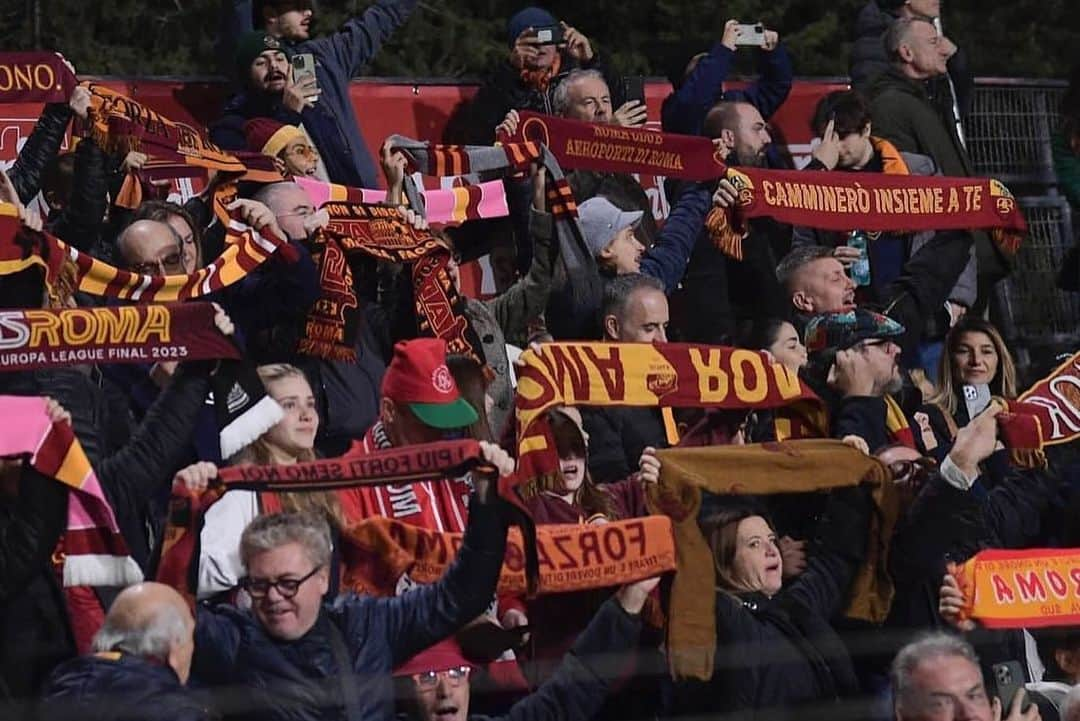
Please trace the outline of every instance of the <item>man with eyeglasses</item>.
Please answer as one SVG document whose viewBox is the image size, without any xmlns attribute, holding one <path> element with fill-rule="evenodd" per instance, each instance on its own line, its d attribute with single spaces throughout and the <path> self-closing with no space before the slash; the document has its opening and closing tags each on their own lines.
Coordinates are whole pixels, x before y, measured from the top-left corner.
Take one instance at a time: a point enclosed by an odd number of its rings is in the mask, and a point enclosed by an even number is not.
<svg viewBox="0 0 1080 721">
<path fill-rule="evenodd" d="M 126 268 L 132 272 L 144 275 L 170 275 L 183 273 L 183 256 L 181 239 L 174 229 L 166 223 L 152 220 L 137 220 L 122 231 L 117 240 L 117 247 Z"/>
<path fill-rule="evenodd" d="M 506 526 L 497 506 L 497 476 L 513 472 L 513 463 L 504 451 L 486 452 L 494 472 L 477 473 L 463 545 L 450 569 L 440 581 L 392 598 L 376 598 L 347 593 L 325 606 L 322 599 L 329 589 L 332 547 L 330 527 L 322 515 L 293 512 L 259 516 L 247 526 L 240 540 L 239 555 L 247 574 L 240 584 L 253 599 L 250 612 L 226 606 L 198 608 L 193 677 L 205 685 L 223 687 L 219 701 L 228 702 L 230 717 L 263 721 L 333 719 L 389 719 L 393 717 L 392 668 L 452 633 L 485 611 L 494 594 L 505 551 Z"/>
<path fill-rule="evenodd" d="M 494 721 L 527 719 L 531 721 L 586 720 L 593 717 L 606 701 L 612 683 L 619 675 L 620 667 L 625 668 L 627 657 L 635 652 L 642 625 L 640 615 L 646 599 L 660 579 L 652 578 L 624 586 L 605 602 L 565 656 L 557 672 L 534 692 L 516 703 L 504 714 L 492 717 L 471 716 L 474 721 Z M 464 656 L 460 646 L 451 637 L 417 655 L 394 672 L 403 683 L 404 721 L 467 721 L 470 717 L 471 682 L 476 666 Z"/>
</svg>

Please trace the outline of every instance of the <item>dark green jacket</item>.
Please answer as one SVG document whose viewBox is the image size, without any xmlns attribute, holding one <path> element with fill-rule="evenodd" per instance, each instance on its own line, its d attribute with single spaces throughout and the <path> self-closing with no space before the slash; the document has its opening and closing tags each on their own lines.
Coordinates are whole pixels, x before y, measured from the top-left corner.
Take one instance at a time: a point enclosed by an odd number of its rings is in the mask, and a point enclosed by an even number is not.
<svg viewBox="0 0 1080 721">
<path fill-rule="evenodd" d="M 975 175 L 973 165 L 950 120 L 941 117 L 937 108 L 928 97 L 923 83 L 906 77 L 894 66 L 875 80 L 870 89 L 871 118 L 874 134 L 891 142 L 901 151 L 926 155 L 932 158 L 943 175 L 951 177 L 969 177 Z M 999 279 L 1008 273 L 1008 263 L 993 245 L 987 232 L 975 230 L 974 237 L 979 275 L 992 281 Z"/>
</svg>

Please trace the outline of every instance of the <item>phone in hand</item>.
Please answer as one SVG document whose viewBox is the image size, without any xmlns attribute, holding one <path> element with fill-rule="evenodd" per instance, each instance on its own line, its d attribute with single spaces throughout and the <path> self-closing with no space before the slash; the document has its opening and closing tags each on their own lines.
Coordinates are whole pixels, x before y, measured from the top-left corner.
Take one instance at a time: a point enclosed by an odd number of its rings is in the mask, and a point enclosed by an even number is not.
<svg viewBox="0 0 1080 721">
<path fill-rule="evenodd" d="M 1007 715 L 1016 695 L 1024 686 L 1024 673 L 1019 661 L 1009 661 L 992 665 L 994 694 L 1001 701 L 1002 715 Z M 1026 698 L 1021 710 L 1025 714 L 1032 704 L 1030 698 Z"/>
<path fill-rule="evenodd" d="M 309 77 L 313 79 L 316 77 L 315 72 L 315 60 L 313 54 L 309 53 L 300 53 L 292 57 L 291 62 L 293 70 L 293 80 L 294 84 L 298 84 Z M 308 97 L 309 102 L 316 102 L 318 98 L 318 94 Z"/>
<path fill-rule="evenodd" d="M 561 45 L 564 41 L 564 35 L 563 28 L 559 25 L 549 25 L 536 28 L 536 35 L 539 45 Z"/>
<path fill-rule="evenodd" d="M 738 23 L 738 34 L 735 42 L 737 46 L 747 46 L 762 47 L 765 43 L 765 29 L 763 23 L 760 22 L 756 23 Z"/>
<path fill-rule="evenodd" d="M 987 408 L 991 401 L 991 393 L 988 384 L 965 384 L 962 389 L 969 421 L 973 419 Z"/>
<path fill-rule="evenodd" d="M 623 102 L 637 101 L 644 105 L 645 103 L 645 91 L 644 76 L 626 76 L 622 78 Z"/>
</svg>

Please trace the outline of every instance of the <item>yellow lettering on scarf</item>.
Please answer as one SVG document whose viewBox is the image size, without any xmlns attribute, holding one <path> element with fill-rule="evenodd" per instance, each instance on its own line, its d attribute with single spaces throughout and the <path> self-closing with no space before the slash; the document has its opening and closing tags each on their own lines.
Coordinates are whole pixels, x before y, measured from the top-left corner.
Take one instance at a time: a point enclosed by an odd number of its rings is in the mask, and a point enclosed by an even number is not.
<svg viewBox="0 0 1080 721">
<path fill-rule="evenodd" d="M 145 343 L 151 335 L 156 335 L 158 342 L 165 343 L 170 342 L 170 317 L 169 312 L 164 306 L 149 305 L 147 309 L 147 318 L 134 341 L 140 343 Z"/>
<path fill-rule="evenodd" d="M 707 359 L 699 348 L 690 348 L 689 356 L 697 374 L 699 393 L 702 402 L 723 402 L 729 396 L 729 375 L 721 366 L 723 352 L 718 349 L 708 349 Z"/>
<path fill-rule="evenodd" d="M 768 382 L 765 373 L 765 367 L 761 357 L 758 352 L 745 349 L 737 349 L 731 353 L 731 363 L 734 379 L 734 388 L 736 396 L 742 401 L 748 403 L 758 403 L 766 398 L 769 390 Z M 747 385 L 747 375 L 744 368 L 748 364 L 751 369 L 754 381 L 754 386 Z"/>
<path fill-rule="evenodd" d="M 39 347 L 46 344 L 53 346 L 61 345 L 60 335 L 61 325 L 59 317 L 55 315 L 40 311 L 27 310 L 25 316 L 31 325 L 30 347 Z"/>
</svg>

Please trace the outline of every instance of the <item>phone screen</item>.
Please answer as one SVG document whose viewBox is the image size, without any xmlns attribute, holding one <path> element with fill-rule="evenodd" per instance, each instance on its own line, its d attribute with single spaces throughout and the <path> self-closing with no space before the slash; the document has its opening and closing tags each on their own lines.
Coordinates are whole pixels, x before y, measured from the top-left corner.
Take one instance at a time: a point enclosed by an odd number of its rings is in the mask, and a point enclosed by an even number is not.
<svg viewBox="0 0 1080 721">
<path fill-rule="evenodd" d="M 628 76 L 623 78 L 623 101 L 627 102 L 635 100 L 643 104 L 645 103 L 645 93 L 644 80 L 643 76 Z"/>
<path fill-rule="evenodd" d="M 991 394 L 988 384 L 965 384 L 963 387 L 963 394 L 969 420 L 972 419 L 987 408 L 991 400 Z"/>
</svg>

